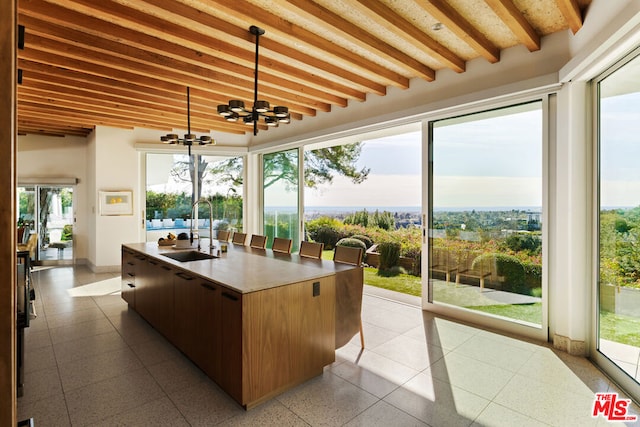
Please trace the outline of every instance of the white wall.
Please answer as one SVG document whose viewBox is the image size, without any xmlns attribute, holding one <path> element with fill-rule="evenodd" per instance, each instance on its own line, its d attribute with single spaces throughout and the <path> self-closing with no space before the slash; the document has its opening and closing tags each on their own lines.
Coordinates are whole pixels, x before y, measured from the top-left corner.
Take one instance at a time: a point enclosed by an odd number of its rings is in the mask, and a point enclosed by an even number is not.
<svg viewBox="0 0 640 427">
<path fill-rule="evenodd" d="M 94 271 L 101 271 L 120 270 L 120 248 L 123 243 L 137 242 L 142 220 L 139 188 L 140 190 L 139 165 L 138 154 L 134 147 L 137 138 L 136 131 L 99 126 L 95 130 L 94 151 L 91 152 L 94 157 L 95 182 L 90 194 L 90 213 L 95 223 L 95 238 L 91 243 L 94 247 L 95 256 L 90 259 Z M 100 214 L 99 191 L 119 191 L 128 190 L 133 191 L 133 215 L 115 216 L 104 216 Z"/>
<path fill-rule="evenodd" d="M 90 231 L 88 227 L 87 204 L 87 170 L 87 149 L 88 145 L 86 137 L 50 137 L 31 135 L 17 137 L 17 166 L 18 184 L 23 180 L 29 180 L 32 184 L 36 179 L 42 183 L 50 183 L 53 178 L 70 178 L 79 179 L 74 191 L 74 216 L 76 220 L 74 227 L 74 247 L 76 262 L 85 263 L 89 256 L 89 239 Z"/>
</svg>

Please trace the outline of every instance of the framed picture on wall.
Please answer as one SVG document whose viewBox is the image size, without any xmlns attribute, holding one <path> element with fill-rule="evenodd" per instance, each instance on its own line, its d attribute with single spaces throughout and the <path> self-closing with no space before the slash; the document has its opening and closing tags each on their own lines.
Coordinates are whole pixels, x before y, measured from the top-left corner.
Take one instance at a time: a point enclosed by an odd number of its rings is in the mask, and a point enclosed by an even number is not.
<svg viewBox="0 0 640 427">
<path fill-rule="evenodd" d="M 132 191 L 99 191 L 99 197 L 100 215 L 104 216 L 117 215 L 133 215 L 133 206 Z"/>
</svg>

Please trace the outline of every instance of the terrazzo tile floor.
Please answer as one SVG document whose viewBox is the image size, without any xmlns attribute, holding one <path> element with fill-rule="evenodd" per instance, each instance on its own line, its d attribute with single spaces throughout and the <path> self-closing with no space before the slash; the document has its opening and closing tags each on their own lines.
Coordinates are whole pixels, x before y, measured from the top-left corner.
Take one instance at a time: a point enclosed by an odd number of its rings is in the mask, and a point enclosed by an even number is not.
<svg viewBox="0 0 640 427">
<path fill-rule="evenodd" d="M 573 357 L 540 344 L 515 339 L 433 316 L 412 304 L 415 300 L 400 296 L 403 303 L 383 297 L 379 291 L 367 287 L 363 301 L 363 321 L 366 349 L 361 351 L 358 336 L 336 352 L 336 362 L 325 369 L 323 374 L 249 411 L 245 411 L 120 299 L 120 278 L 112 274 L 95 274 L 82 265 L 34 270 L 33 281 L 37 296 L 35 303 L 37 316 L 25 331 L 25 393 L 18 401 L 18 419 L 34 418 L 35 427 L 58 426 L 401 426 L 596 426 L 608 424 L 602 417 L 591 418 L 594 392 L 620 391 L 586 359 Z M 638 406 L 633 405 L 633 414 L 639 414 Z"/>
</svg>

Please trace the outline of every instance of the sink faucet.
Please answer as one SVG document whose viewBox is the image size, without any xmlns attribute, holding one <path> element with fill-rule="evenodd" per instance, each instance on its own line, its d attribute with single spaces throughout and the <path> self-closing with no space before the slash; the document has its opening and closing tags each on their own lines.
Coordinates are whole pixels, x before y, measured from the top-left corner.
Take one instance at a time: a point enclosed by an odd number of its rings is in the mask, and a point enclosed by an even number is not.
<svg viewBox="0 0 640 427">
<path fill-rule="evenodd" d="M 194 221 L 196 206 L 201 202 L 206 202 L 209 206 L 209 244 L 210 252 L 213 248 L 213 209 L 212 205 L 210 201 L 206 199 L 200 199 L 193 203 L 192 208 L 191 216 L 190 233 L 190 244 L 193 245 L 194 236 L 193 229 L 194 225 Z M 200 241 L 198 238 L 198 249 L 200 249 Z"/>
</svg>

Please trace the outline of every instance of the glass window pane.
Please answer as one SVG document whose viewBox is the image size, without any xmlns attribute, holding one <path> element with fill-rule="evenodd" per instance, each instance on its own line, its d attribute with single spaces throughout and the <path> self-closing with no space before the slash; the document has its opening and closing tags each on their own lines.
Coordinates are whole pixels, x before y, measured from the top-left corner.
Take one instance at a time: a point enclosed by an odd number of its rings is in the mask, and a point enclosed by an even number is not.
<svg viewBox="0 0 640 427">
<path fill-rule="evenodd" d="M 636 58 L 611 74 L 599 83 L 599 144 L 599 165 L 600 169 L 599 188 L 600 201 L 599 212 L 599 284 L 598 349 L 632 378 L 638 382 L 638 355 L 640 351 L 640 336 L 638 332 L 640 324 L 640 204 L 640 144 L 638 144 L 640 103 L 640 56 Z"/>
<path fill-rule="evenodd" d="M 430 197 L 429 282 L 433 302 L 459 307 L 537 326 L 542 324 L 542 102 L 534 102 L 521 105 L 433 122 L 430 149 Z"/>
<path fill-rule="evenodd" d="M 243 161 L 243 157 L 209 156 L 195 154 L 190 157 L 184 154 L 151 154 L 147 154 L 146 213 L 147 241 L 156 241 L 160 238 L 166 238 L 170 233 L 176 236 L 190 231 L 192 222 L 201 237 L 208 238 L 210 225 L 209 205 L 201 202 L 192 217 L 192 205 L 195 200 L 206 199 L 212 203 L 212 217 L 211 227 L 215 236 L 217 230 L 225 229 L 242 231 L 243 227 Z"/>
<path fill-rule="evenodd" d="M 263 155 L 263 189 L 264 211 L 264 233 L 268 238 L 267 248 L 271 247 L 274 237 L 291 238 L 293 242 L 292 252 L 296 252 L 299 247 L 300 238 L 299 233 L 300 226 L 299 205 L 299 157 L 297 149 L 267 154 Z"/>
</svg>

